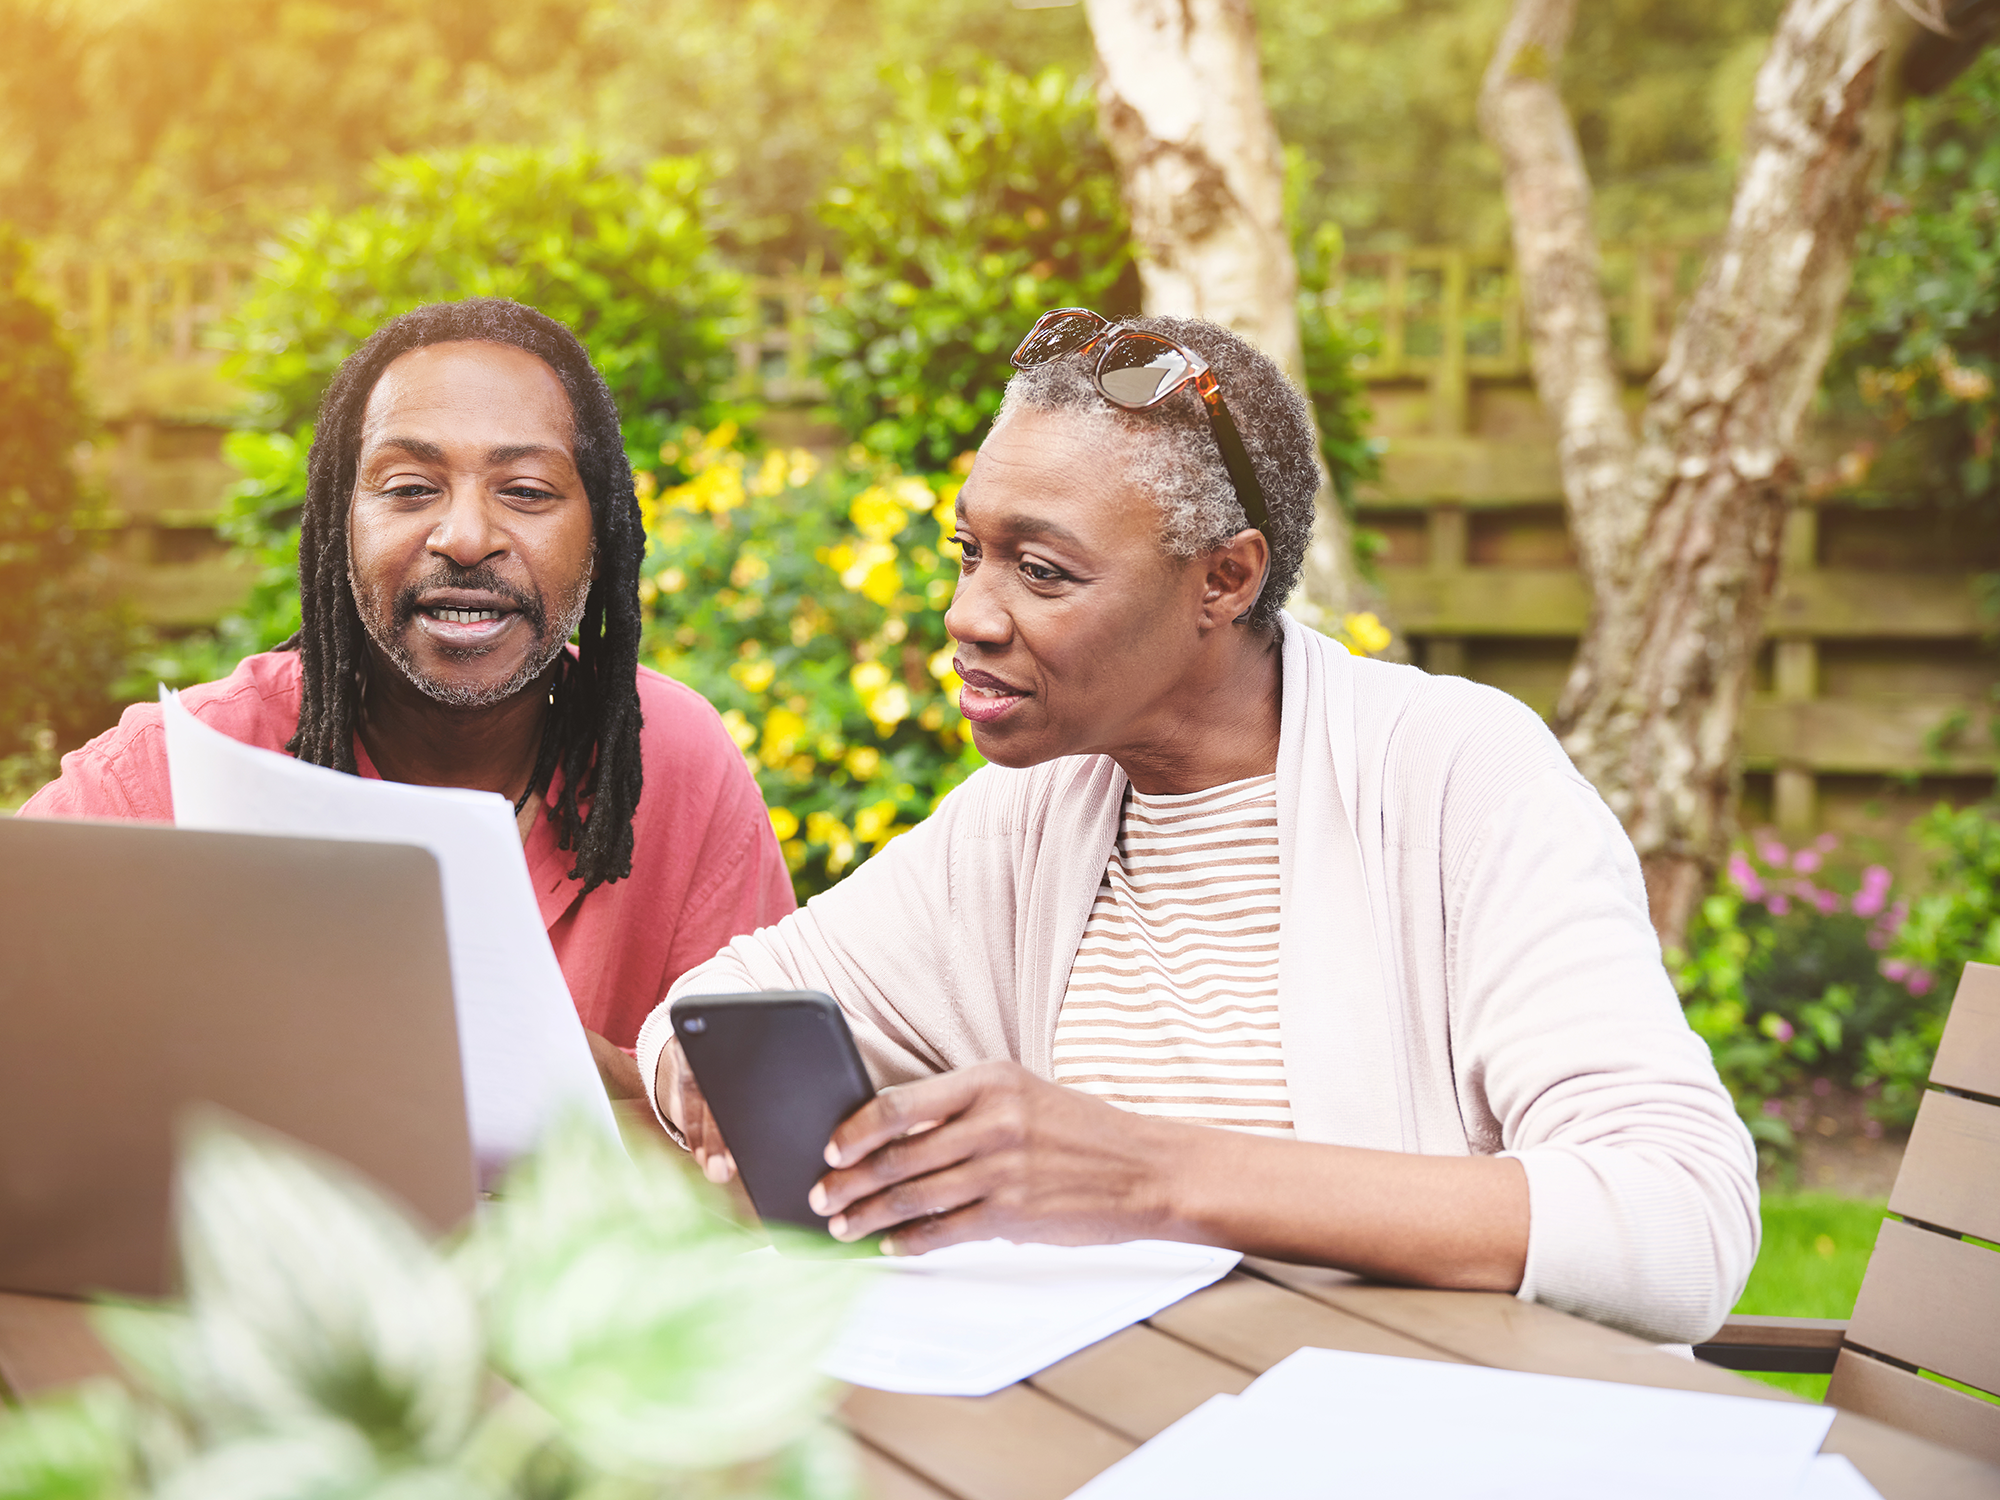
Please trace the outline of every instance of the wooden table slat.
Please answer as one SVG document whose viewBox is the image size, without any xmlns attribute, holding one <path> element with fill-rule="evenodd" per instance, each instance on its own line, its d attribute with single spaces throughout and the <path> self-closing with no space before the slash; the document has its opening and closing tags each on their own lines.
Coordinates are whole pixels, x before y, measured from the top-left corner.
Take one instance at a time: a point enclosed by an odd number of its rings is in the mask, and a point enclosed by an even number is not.
<svg viewBox="0 0 2000 1500">
<path fill-rule="evenodd" d="M 843 1421 L 855 1435 L 960 1500 L 1061 1500 L 1138 1445 L 1053 1398 L 1022 1384 L 978 1398 L 896 1395 L 856 1387 L 841 1406 Z"/>
<path fill-rule="evenodd" d="M 1027 1383 L 1136 1442 L 1145 1442 L 1216 1394 L 1239 1394 L 1254 1379 L 1252 1372 L 1141 1323 L 1096 1343 L 1046 1369 Z"/>
<path fill-rule="evenodd" d="M 1794 1402 L 1799 1397 L 1715 1366 L 1667 1353 L 1641 1339 L 1504 1293 L 1449 1291 L 1395 1287 L 1363 1282 L 1344 1273 L 1258 1261 L 1254 1269 L 1339 1310 L 1446 1351 L 1466 1361 L 1496 1368 Z"/>
<path fill-rule="evenodd" d="M 952 1496 L 873 1446 L 858 1439 L 852 1439 L 860 1490 L 870 1500 L 953 1500 Z"/>
<path fill-rule="evenodd" d="M 1301 1347 L 1317 1346 L 1407 1357 L 1449 1360 L 1456 1357 L 1451 1353 L 1258 1278 L 1235 1273 L 1149 1318 L 1150 1325 L 1253 1373 L 1261 1373 Z"/>
<path fill-rule="evenodd" d="M 87 1302 L 0 1291 L 0 1386 L 20 1399 L 94 1377 L 119 1375 L 121 1368 L 89 1324 Z"/>
</svg>

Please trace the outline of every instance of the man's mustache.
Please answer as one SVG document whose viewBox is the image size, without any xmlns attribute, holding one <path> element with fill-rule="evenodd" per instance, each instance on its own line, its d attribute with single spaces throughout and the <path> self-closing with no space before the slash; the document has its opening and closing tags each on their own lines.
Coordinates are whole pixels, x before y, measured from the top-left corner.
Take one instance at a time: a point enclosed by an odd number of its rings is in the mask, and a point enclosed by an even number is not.
<svg viewBox="0 0 2000 1500">
<path fill-rule="evenodd" d="M 546 633 L 548 626 L 547 613 L 540 596 L 530 594 L 500 578 L 490 567 L 483 564 L 467 569 L 445 561 L 428 575 L 400 590 L 394 603 L 393 626 L 399 632 L 415 618 L 422 595 L 434 589 L 459 589 L 492 594 L 504 598 L 526 617 L 538 639 Z"/>
</svg>

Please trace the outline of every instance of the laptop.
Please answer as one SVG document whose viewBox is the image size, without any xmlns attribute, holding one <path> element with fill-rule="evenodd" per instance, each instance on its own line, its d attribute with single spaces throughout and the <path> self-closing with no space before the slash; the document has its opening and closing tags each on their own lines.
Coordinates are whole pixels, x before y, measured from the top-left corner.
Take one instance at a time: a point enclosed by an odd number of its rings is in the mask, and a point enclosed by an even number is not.
<svg viewBox="0 0 2000 1500">
<path fill-rule="evenodd" d="M 190 831 L 158 825 L 0 819 L 0 1293 L 163 1295 L 173 1288 L 170 1209 L 175 1131 L 191 1106 L 216 1105 L 350 1163 L 439 1232 L 462 1222 L 476 1202 L 438 868 L 428 851 L 409 846 Z"/>
</svg>

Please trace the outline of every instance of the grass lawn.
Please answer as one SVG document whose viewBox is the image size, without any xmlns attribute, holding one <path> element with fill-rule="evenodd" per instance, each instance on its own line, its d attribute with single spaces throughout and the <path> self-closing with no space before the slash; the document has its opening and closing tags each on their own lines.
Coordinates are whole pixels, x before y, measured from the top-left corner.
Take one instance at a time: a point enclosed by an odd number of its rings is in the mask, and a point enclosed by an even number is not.
<svg viewBox="0 0 2000 1500">
<path fill-rule="evenodd" d="M 1765 1194 L 1762 1203 L 1763 1238 L 1760 1253 L 1736 1312 L 1816 1318 L 1851 1317 L 1856 1296 L 1887 1205 L 1881 1200 L 1852 1200 L 1824 1194 Z M 1823 1399 L 1829 1377 L 1823 1375 L 1759 1374 L 1752 1377 L 1815 1400 Z"/>
</svg>

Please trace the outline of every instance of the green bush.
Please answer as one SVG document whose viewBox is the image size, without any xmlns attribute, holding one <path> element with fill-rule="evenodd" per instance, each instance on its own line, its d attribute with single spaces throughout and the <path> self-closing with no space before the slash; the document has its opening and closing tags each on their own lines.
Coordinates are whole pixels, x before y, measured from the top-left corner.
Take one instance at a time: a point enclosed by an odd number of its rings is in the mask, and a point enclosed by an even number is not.
<svg viewBox="0 0 2000 1500">
<path fill-rule="evenodd" d="M 230 436 L 225 452 L 246 476 L 227 497 L 222 532 L 256 567 L 259 578 L 244 605 L 213 632 L 151 650 L 135 662 L 125 688 L 143 693 L 156 678 L 177 685 L 225 675 L 242 656 L 281 642 L 297 625 L 297 520 L 318 401 L 339 363 L 380 323 L 417 305 L 475 295 L 505 296 L 536 307 L 575 330 L 612 387 L 632 451 L 649 456 L 681 422 L 717 419 L 734 365 L 730 342 L 742 311 L 743 281 L 717 258 L 708 233 L 705 170 L 696 160 L 660 160 L 637 175 L 614 170 L 587 152 L 490 148 L 384 160 L 374 171 L 375 198 L 350 214 L 315 213 L 295 226 L 265 261 L 249 298 L 228 331 L 230 373 L 259 400 L 254 426 Z"/>
<path fill-rule="evenodd" d="M 1844 870 L 1833 860 L 1839 844 L 1832 834 L 1793 849 L 1769 833 L 1761 833 L 1731 855 L 1721 881 L 1696 912 L 1686 950 L 1668 956 L 1690 1023 L 1711 1047 L 1720 1073 L 1761 1147 L 1781 1155 L 1796 1143 L 1775 1101 L 1819 1077 L 1875 1092 L 1883 1082 L 1873 1070 L 1880 1046 L 1908 1046 L 1929 1024 L 1935 1003 L 1932 976 L 1888 955 L 1909 908 L 1893 895 L 1893 877 L 1883 865 Z M 1892 1123 L 1908 1123 L 1884 1088 L 1876 1110 Z"/>
<path fill-rule="evenodd" d="M 976 444 L 999 404 L 1013 349 L 1038 314 L 1057 305 L 1085 305 L 1111 316 L 1137 312 L 1138 281 L 1115 169 L 1096 131 L 1095 108 L 1087 82 L 1050 68 L 1030 79 L 995 66 L 973 79 L 908 71 L 896 80 L 896 105 L 869 152 L 852 154 L 818 212 L 839 239 L 841 289 L 822 313 L 820 371 L 841 428 L 877 455 L 910 471 L 936 471 Z"/>
<path fill-rule="evenodd" d="M 646 645 L 648 663 L 702 692 L 720 711 L 759 781 L 801 899 L 821 890 L 931 810 L 945 793 L 981 763 L 959 710 L 944 617 L 958 569 L 950 513 L 960 479 L 911 477 L 860 455 L 825 466 L 803 451 L 754 453 L 739 445 L 733 425 L 706 435 L 691 431 L 660 453 L 671 487 L 655 496 L 651 470 L 640 481 L 651 544 L 641 586 L 649 621 Z"/>
<path fill-rule="evenodd" d="M 1891 434 L 1873 480 L 1887 494 L 1917 490 L 1944 501 L 2000 509 L 2000 395 L 1995 392 L 2000 373 L 2000 51 L 1989 49 L 1943 93 L 1908 105 L 1902 146 L 1857 262 L 1850 308 L 1826 388 L 1839 401 L 1859 403 L 1886 421 Z M 1870 446 L 1853 455 L 1848 476 L 1863 485 L 1876 452 Z"/>
<path fill-rule="evenodd" d="M 0 225 L 0 807 L 14 804 L 55 773 L 55 747 L 100 726 L 110 707 L 107 689 L 131 640 L 131 619 L 109 594 L 95 543 L 102 525 L 97 505 L 79 483 L 72 458 L 91 426 L 76 381 L 75 362 L 52 313 L 27 280 L 27 247 L 11 231 Z"/>
</svg>

